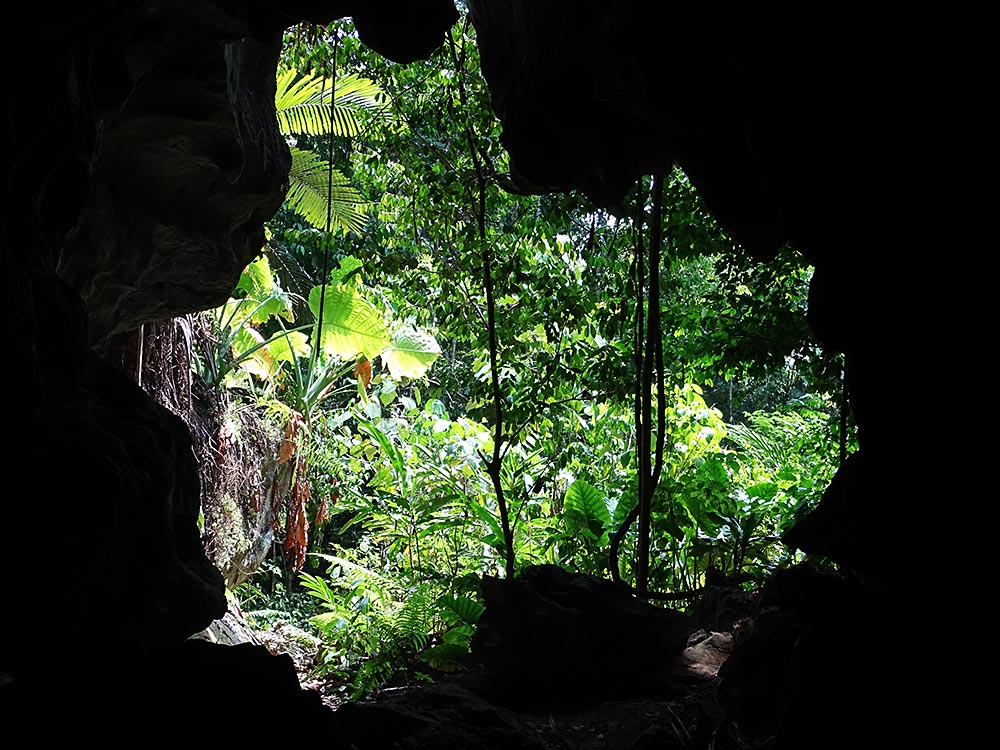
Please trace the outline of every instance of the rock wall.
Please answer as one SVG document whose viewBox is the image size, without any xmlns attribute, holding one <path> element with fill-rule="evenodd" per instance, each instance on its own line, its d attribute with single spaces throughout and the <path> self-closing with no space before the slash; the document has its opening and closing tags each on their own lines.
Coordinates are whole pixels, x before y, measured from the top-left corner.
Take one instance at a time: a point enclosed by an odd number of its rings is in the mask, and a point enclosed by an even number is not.
<svg viewBox="0 0 1000 750">
<path fill-rule="evenodd" d="M 64 6 L 20 4 L 6 19 L 5 200 L 0 268 L 13 298 L 4 319 L 12 349 L 4 375 L 14 452 L 5 498 L 8 579 L 0 635 L 0 693 L 31 709 L 47 705 L 53 672 L 88 673 L 105 688 L 146 660 L 206 626 L 226 610 L 221 577 L 206 558 L 197 535 L 198 487 L 186 426 L 99 355 L 111 336 L 221 303 L 261 245 L 263 225 L 284 197 L 289 157 L 273 117 L 274 72 L 283 30 L 298 22 L 353 17 L 363 42 L 401 63 L 431 54 L 458 13 L 448 0 L 303 2 L 190 0 L 158 3 L 127 1 Z M 584 190 L 598 202 L 614 202 L 639 175 L 681 164 L 724 227 L 758 259 L 789 242 L 816 266 L 808 319 L 825 346 L 846 354 L 850 400 L 861 430 L 861 451 L 840 471 L 818 510 L 788 536 L 789 545 L 837 560 L 886 601 L 904 601 L 915 590 L 911 549 L 930 460 L 919 409 L 894 389 L 944 356 L 928 291 L 944 284 L 925 257 L 937 249 L 926 228 L 937 207 L 932 160 L 951 143 L 928 113 L 955 107 L 947 64 L 928 23 L 866 13 L 808 18 L 748 11 L 688 10 L 651 0 L 623 3 L 600 0 L 469 0 L 486 76 L 518 183 L 527 191 Z M 850 706 L 823 709 L 796 702 L 795 732 Z M 891 684 L 908 701 L 918 692 L 905 669 Z M 825 627 L 810 648 L 821 654 L 837 636 Z M 891 619 L 909 608 L 881 609 L 875 627 L 892 627 Z"/>
</svg>

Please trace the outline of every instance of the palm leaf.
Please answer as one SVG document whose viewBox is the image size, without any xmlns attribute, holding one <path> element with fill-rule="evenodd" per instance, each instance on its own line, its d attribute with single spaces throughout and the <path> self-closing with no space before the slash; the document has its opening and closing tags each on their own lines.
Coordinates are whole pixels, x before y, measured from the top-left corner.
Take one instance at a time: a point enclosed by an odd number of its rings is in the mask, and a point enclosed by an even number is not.
<svg viewBox="0 0 1000 750">
<path fill-rule="evenodd" d="M 330 230 L 337 226 L 343 231 L 361 231 L 366 218 L 363 209 L 366 203 L 360 194 L 339 170 L 332 168 L 332 180 L 329 165 L 312 152 L 290 147 L 292 161 L 289 177 L 289 190 L 286 201 L 310 223 L 320 229 L 326 228 L 329 208 Z"/>
<path fill-rule="evenodd" d="M 331 84 L 329 79 L 319 75 L 301 76 L 295 69 L 279 72 L 275 102 L 277 118 L 281 132 L 287 135 L 334 135 L 354 137 L 361 131 L 359 115 L 364 112 L 379 118 L 386 118 L 391 115 L 381 89 L 371 81 L 352 74 L 337 79 L 335 84 L 332 128 L 330 100 Z"/>
<path fill-rule="evenodd" d="M 774 439 L 775 430 L 766 430 L 767 426 L 759 422 L 753 426 L 741 424 L 728 425 L 727 438 L 745 452 L 751 455 L 754 459 L 763 464 L 778 467 L 782 466 L 785 461 L 785 452 L 778 441 Z"/>
</svg>

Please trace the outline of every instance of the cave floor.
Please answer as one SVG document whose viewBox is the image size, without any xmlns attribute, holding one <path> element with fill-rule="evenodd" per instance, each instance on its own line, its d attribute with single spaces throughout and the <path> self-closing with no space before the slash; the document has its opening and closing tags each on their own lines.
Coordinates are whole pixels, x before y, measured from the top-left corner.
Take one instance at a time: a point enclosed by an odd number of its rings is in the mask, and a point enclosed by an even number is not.
<svg viewBox="0 0 1000 750">
<path fill-rule="evenodd" d="M 720 720 L 723 712 L 714 699 L 718 671 L 732 650 L 732 635 L 699 631 L 692 635 L 674 674 L 669 676 L 670 689 L 654 694 L 639 694 L 612 700 L 570 703 L 555 701 L 546 706 L 536 699 L 519 703 L 482 689 L 481 675 L 474 669 L 445 675 L 434 682 L 389 687 L 358 701 L 347 700 L 338 678 L 320 678 L 303 669 L 299 675 L 303 689 L 319 693 L 323 702 L 341 718 L 355 750 L 398 748 L 417 750 L 421 748 L 536 748 L 540 750 L 627 750 L 709 747 L 741 749 L 758 746 L 747 738 L 740 738 L 737 727 Z M 372 727 L 378 725 L 380 732 L 370 733 Z"/>
</svg>

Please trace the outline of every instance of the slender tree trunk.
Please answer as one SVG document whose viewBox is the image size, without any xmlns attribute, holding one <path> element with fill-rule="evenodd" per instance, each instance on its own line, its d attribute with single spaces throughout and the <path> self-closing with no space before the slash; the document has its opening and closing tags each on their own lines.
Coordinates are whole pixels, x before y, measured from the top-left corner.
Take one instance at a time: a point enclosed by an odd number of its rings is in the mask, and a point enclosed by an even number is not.
<svg viewBox="0 0 1000 750">
<path fill-rule="evenodd" d="M 494 444 L 492 454 L 486 462 L 486 470 L 491 479 L 497 500 L 505 548 L 505 571 L 507 579 L 513 579 L 516 571 L 516 564 L 511 519 L 502 484 L 501 469 L 504 443 L 503 436 L 503 396 L 499 382 L 498 355 L 492 263 L 492 253 L 487 240 L 486 225 L 486 195 L 487 183 L 471 128 L 466 121 L 465 134 L 477 181 L 477 193 L 474 199 L 479 243 L 481 250 L 485 291 L 487 300 L 487 324 L 491 377 L 491 387 L 494 404 Z M 464 83 L 464 53 L 460 56 L 455 46 L 454 38 L 449 34 L 450 48 L 458 75 L 460 100 L 467 113 L 468 103 Z"/>
<path fill-rule="evenodd" d="M 653 176 L 653 210 L 650 222 L 650 239 L 647 265 L 642 239 L 644 226 L 643 217 L 644 201 L 640 184 L 637 199 L 635 280 L 636 284 L 635 363 L 637 375 L 635 397 L 635 423 L 637 454 L 637 502 L 610 540 L 609 569 L 614 582 L 622 583 L 618 560 L 620 545 L 625 533 L 638 518 L 639 524 L 636 575 L 636 593 L 641 598 L 648 599 L 649 558 L 652 500 L 662 469 L 665 428 L 665 385 L 659 300 L 660 292 L 659 279 L 661 262 L 663 174 Z M 652 402 L 654 372 L 657 381 L 656 441 L 653 445 Z M 647 290 L 644 303 L 644 283 Z"/>
<path fill-rule="evenodd" d="M 662 217 L 663 175 L 658 173 L 653 178 L 652 197 L 653 205 L 650 230 L 646 313 L 647 317 L 641 378 L 642 390 L 639 471 L 641 490 L 639 497 L 639 538 L 638 542 L 637 595 L 645 600 L 648 594 L 649 560 L 652 498 L 658 482 L 662 459 L 664 423 L 664 385 L 660 309 L 660 261 L 662 242 Z M 657 426 L 655 451 L 652 441 L 653 377 L 657 377 Z"/>
</svg>

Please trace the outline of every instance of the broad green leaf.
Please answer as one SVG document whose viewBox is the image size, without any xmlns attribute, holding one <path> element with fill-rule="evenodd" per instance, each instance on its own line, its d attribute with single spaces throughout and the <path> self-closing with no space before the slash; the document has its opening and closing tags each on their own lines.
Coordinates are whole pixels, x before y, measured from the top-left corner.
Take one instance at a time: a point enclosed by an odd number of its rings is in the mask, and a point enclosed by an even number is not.
<svg viewBox="0 0 1000 750">
<path fill-rule="evenodd" d="M 246 293 L 248 297 L 259 298 L 271 294 L 277 286 L 269 265 L 267 257 L 262 255 L 247 266 L 242 273 L 236 288 Z"/>
<path fill-rule="evenodd" d="M 340 260 L 339 264 L 340 282 L 345 284 L 350 280 L 353 284 L 358 277 L 358 272 L 363 268 L 364 264 L 361 260 L 353 256 L 347 256 Z"/>
<path fill-rule="evenodd" d="M 425 407 L 426 411 L 434 415 L 443 418 L 448 418 L 447 408 L 441 400 L 434 398 L 428 401 Z"/>
<path fill-rule="evenodd" d="M 382 360 L 393 378 L 398 379 L 405 377 L 416 379 L 422 377 L 442 352 L 437 342 L 431 334 L 405 326 L 394 333 L 389 348 L 382 352 Z"/>
<path fill-rule="evenodd" d="M 628 489 L 623 493 L 614 510 L 613 524 L 615 529 L 620 528 L 629 514 L 635 507 L 638 501 L 636 492 L 634 487 Z"/>
<path fill-rule="evenodd" d="M 273 374 L 276 367 L 276 363 L 266 347 L 256 348 L 263 341 L 263 337 L 254 329 L 244 326 L 232 337 L 232 351 L 240 367 L 247 372 L 258 377 L 263 380 L 269 379 Z"/>
<path fill-rule="evenodd" d="M 322 300 L 322 346 L 325 352 L 336 355 L 348 361 L 354 360 L 360 355 L 371 359 L 379 355 L 390 343 L 389 332 L 382 315 L 371 303 L 352 290 L 328 285 Z M 322 287 L 314 287 L 309 296 L 309 307 L 319 320 Z"/>
<path fill-rule="evenodd" d="M 605 501 L 604 493 L 583 480 L 576 479 L 567 490 L 564 501 L 563 518 L 569 530 L 588 530 L 597 540 L 611 523 L 611 517 Z"/>
<path fill-rule="evenodd" d="M 438 604 L 442 611 L 441 615 L 443 620 L 450 625 L 459 622 L 471 624 L 477 623 L 485 608 L 481 603 L 467 596 L 451 595 L 445 595 L 438 600 Z"/>
<path fill-rule="evenodd" d="M 424 652 L 420 654 L 420 658 L 435 669 L 446 672 L 458 670 L 464 668 L 464 660 L 468 659 L 470 653 L 467 644 L 446 642 L 431 647 Z"/>
<path fill-rule="evenodd" d="M 287 321 L 291 322 L 294 318 L 289 297 L 281 290 L 276 287 L 269 296 L 257 301 L 257 306 L 251 316 L 251 321 L 258 324 L 264 323 L 273 317 L 280 317 Z"/>
<path fill-rule="evenodd" d="M 275 360 L 293 362 L 298 358 L 306 356 L 310 353 L 310 341 L 308 335 L 301 331 L 289 331 L 291 332 L 277 334 L 269 341 L 266 348 L 270 356 Z"/>
</svg>

